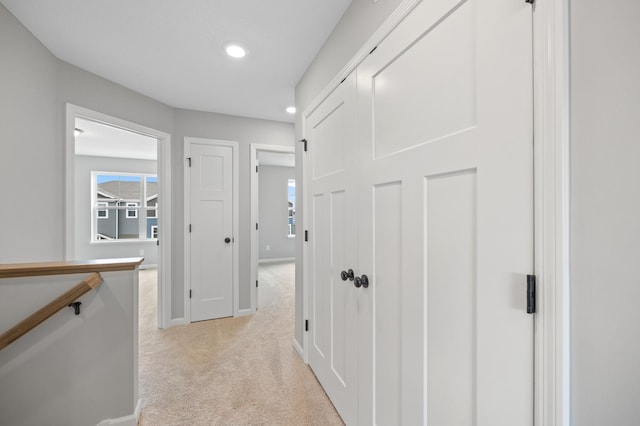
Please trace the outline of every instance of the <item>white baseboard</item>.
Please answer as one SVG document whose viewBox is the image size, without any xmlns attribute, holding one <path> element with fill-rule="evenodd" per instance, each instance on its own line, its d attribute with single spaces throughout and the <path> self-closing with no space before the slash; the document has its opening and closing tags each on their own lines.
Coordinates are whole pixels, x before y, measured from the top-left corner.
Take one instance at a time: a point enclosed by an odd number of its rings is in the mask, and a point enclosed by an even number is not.
<svg viewBox="0 0 640 426">
<path fill-rule="evenodd" d="M 186 320 L 183 316 L 183 318 L 179 318 L 171 319 L 168 323 L 166 327 L 167 328 L 169 328 L 173 327 L 187 324 Z"/>
<path fill-rule="evenodd" d="M 253 312 L 251 308 L 247 308 L 249 309 L 242 309 L 237 311 L 235 315 L 235 317 L 238 317 L 245 316 L 253 314 Z"/>
<path fill-rule="evenodd" d="M 258 263 L 260 264 L 267 263 L 272 263 L 287 262 L 291 262 L 295 261 L 295 257 L 291 257 L 287 258 L 283 258 L 263 259 L 259 259 Z"/>
<path fill-rule="evenodd" d="M 140 416 L 143 404 L 143 400 L 139 399 L 136 405 L 134 413 L 128 416 L 118 418 L 114 419 L 109 419 L 101 421 L 97 426 L 108 426 L 112 425 L 127 426 L 137 426 Z"/>
<path fill-rule="evenodd" d="M 304 362 L 304 353 L 303 349 L 295 338 L 293 340 L 293 344 L 294 348 Z"/>
</svg>

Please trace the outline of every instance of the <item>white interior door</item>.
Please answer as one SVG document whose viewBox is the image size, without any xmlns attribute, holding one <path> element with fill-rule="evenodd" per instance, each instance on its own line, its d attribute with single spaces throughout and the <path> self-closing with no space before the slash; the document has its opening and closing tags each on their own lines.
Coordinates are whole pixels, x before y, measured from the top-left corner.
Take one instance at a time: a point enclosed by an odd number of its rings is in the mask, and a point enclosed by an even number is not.
<svg viewBox="0 0 640 426">
<path fill-rule="evenodd" d="M 359 245 L 358 274 L 367 274 L 372 285 L 360 294 L 360 424 L 397 425 L 403 424 L 513 426 L 533 425 L 533 317 L 525 312 L 526 274 L 533 272 L 532 41 L 532 8 L 523 1 L 501 0 L 424 0 L 358 68 L 359 154 Z"/>
<path fill-rule="evenodd" d="M 357 260 L 357 229 L 355 225 L 356 216 L 357 190 L 355 159 L 357 142 L 356 117 L 355 76 L 350 76 L 307 118 L 306 123 L 310 168 L 307 177 L 309 184 L 308 220 L 310 233 L 308 258 L 309 262 L 308 277 L 310 285 L 309 363 L 346 424 L 355 424 L 357 420 L 357 295 L 352 280 L 341 280 L 341 272 L 354 268 Z"/>
<path fill-rule="evenodd" d="M 533 425 L 533 318 L 526 313 L 526 275 L 533 271 L 532 9 L 528 3 L 509 0 L 435 0 L 421 2 L 356 70 L 357 86 L 352 75 L 307 118 L 306 134 L 311 165 L 309 212 L 311 238 L 309 245 L 311 318 L 309 348 L 310 363 L 346 424 L 409 425 Z M 367 275 L 370 286 L 357 288 L 338 279 L 341 270 L 352 268 L 356 277 Z"/>
<path fill-rule="evenodd" d="M 190 258 L 191 322 L 233 316 L 233 240 L 233 147 L 190 142 L 190 150 L 190 226 Z"/>
</svg>

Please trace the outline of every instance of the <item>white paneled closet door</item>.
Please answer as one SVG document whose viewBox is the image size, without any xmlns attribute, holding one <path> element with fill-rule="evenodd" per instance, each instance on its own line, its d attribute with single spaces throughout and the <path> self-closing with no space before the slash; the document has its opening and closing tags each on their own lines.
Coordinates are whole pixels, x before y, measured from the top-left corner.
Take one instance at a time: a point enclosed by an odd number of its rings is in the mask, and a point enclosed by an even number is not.
<svg viewBox="0 0 640 426">
<path fill-rule="evenodd" d="M 357 332 L 359 310 L 357 304 L 357 291 L 351 279 L 342 280 L 341 273 L 355 267 L 357 261 L 358 237 L 356 222 L 357 204 L 356 158 L 357 151 L 355 75 L 351 75 L 306 119 L 306 138 L 313 142 L 308 144 L 309 171 L 307 175 L 309 196 L 307 222 L 309 226 L 308 278 L 310 285 L 309 363 L 337 410 L 347 424 L 357 424 L 357 369 L 358 343 Z"/>
<path fill-rule="evenodd" d="M 522 0 L 433 0 L 421 2 L 357 69 L 355 81 L 352 75 L 307 118 L 305 129 L 311 165 L 310 224 L 311 311 L 310 364 L 347 424 L 461 426 L 533 425 L 533 316 L 526 314 L 526 275 L 533 272 L 532 8 Z M 341 270 L 354 270 L 354 281 L 340 279 Z M 369 286 L 354 286 L 367 275 Z M 335 378 L 329 386 L 325 376 Z"/>
<path fill-rule="evenodd" d="M 526 314 L 526 274 L 533 273 L 532 18 L 532 7 L 523 1 L 503 0 L 424 0 L 405 20 L 358 68 L 359 154 L 359 249 L 358 272 L 369 274 L 371 285 L 360 299 L 360 310 L 367 310 L 360 327 L 360 389 L 371 389 L 370 395 L 361 395 L 360 424 L 395 425 L 403 424 L 508 426 L 533 424 L 533 316 Z"/>
</svg>

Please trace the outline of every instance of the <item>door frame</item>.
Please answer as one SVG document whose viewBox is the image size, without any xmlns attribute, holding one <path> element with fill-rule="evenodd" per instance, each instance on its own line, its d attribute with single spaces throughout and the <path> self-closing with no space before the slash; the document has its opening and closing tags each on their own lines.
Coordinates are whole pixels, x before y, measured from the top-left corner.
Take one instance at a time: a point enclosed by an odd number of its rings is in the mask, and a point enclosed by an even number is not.
<svg viewBox="0 0 640 426">
<path fill-rule="evenodd" d="M 190 263 L 191 259 L 190 237 L 188 227 L 188 219 L 191 215 L 191 201 L 190 188 L 191 178 L 189 169 L 187 162 L 191 152 L 190 148 L 192 143 L 196 143 L 204 145 L 230 147 L 232 150 L 232 217 L 233 261 L 232 270 L 233 278 L 232 283 L 233 313 L 234 317 L 242 314 L 239 309 L 239 244 L 238 225 L 239 205 L 238 194 L 239 182 L 238 178 L 239 174 L 239 162 L 238 157 L 239 147 L 238 142 L 223 140 L 205 138 L 189 137 L 184 137 L 184 144 L 184 223 L 184 319 L 184 323 L 188 324 L 191 323 L 191 300 L 189 296 L 191 277 Z"/>
<path fill-rule="evenodd" d="M 161 236 L 162 244 L 158 245 L 157 325 L 161 329 L 172 326 L 171 315 L 171 268 L 172 264 L 171 219 L 172 202 L 171 193 L 171 135 L 167 133 L 69 103 L 65 103 L 65 110 L 65 217 L 64 230 L 65 234 L 64 245 L 65 260 L 73 260 L 75 256 L 75 195 L 74 191 L 75 179 L 75 118 L 82 118 L 154 138 L 158 140 L 157 151 L 157 173 L 159 180 L 159 196 L 162 201 L 158 207 L 158 227 L 164 231 Z"/>
<path fill-rule="evenodd" d="M 257 158 L 258 152 L 270 152 L 290 154 L 295 154 L 295 147 L 291 146 L 283 146 L 259 144 L 252 143 L 250 146 L 250 160 L 251 180 L 250 185 L 251 207 L 251 228 L 250 245 L 251 249 L 250 260 L 250 283 L 257 283 L 258 279 L 258 234 L 259 230 L 253 225 L 258 223 L 259 190 L 258 181 L 258 173 L 254 172 L 258 165 Z M 257 286 L 251 285 L 251 302 L 250 309 L 241 310 L 239 314 L 244 315 L 256 313 L 257 307 L 257 296 L 258 290 Z"/>
<path fill-rule="evenodd" d="M 534 163 L 534 272 L 538 278 L 537 297 L 538 310 L 534 318 L 534 426 L 570 426 L 570 248 L 569 229 L 570 190 L 569 183 L 570 160 L 569 107 L 569 0 L 560 0 L 553 2 L 540 1 L 533 3 L 533 50 L 534 134 L 532 138 Z M 333 78 L 305 109 L 301 117 L 300 139 L 306 138 L 308 118 L 318 106 L 422 0 L 404 0 L 337 75 Z M 302 323 L 295 326 L 302 327 L 302 358 L 308 363 L 309 341 L 303 325 L 309 314 L 309 275 L 307 253 L 307 245 L 302 245 Z M 309 170 L 307 157 L 302 151 L 303 161 L 297 166 L 301 168 L 303 196 L 299 218 L 301 230 L 306 228 L 308 201 L 307 193 Z M 302 150 L 302 146 L 297 144 L 296 150 Z"/>
</svg>

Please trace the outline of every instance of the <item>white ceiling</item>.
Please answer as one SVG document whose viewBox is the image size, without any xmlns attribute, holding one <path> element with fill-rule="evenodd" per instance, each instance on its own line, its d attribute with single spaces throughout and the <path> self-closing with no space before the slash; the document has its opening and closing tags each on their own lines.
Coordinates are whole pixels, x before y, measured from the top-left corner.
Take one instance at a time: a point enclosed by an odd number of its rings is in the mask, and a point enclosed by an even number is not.
<svg viewBox="0 0 640 426">
<path fill-rule="evenodd" d="M 60 59 L 174 107 L 291 122 L 294 117 L 283 110 L 294 103 L 294 87 L 352 0 L 54 0 L 0 0 L 49 50 Z M 240 60 L 227 57 L 222 47 L 229 41 L 239 41 L 249 48 L 248 56 Z"/>
<path fill-rule="evenodd" d="M 157 160 L 157 139 L 107 125 L 80 118 L 76 118 L 75 123 L 75 128 L 80 129 L 84 132 L 75 138 L 75 155 L 95 156 Z"/>
</svg>

